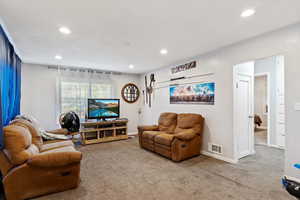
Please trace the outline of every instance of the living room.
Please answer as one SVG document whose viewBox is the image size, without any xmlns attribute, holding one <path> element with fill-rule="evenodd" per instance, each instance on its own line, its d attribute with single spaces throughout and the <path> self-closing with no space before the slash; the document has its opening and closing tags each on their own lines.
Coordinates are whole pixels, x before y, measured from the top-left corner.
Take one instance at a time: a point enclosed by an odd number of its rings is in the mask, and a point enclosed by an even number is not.
<svg viewBox="0 0 300 200">
<path fill-rule="evenodd" d="M 1 197 L 9 200 L 26 199 L 161 199 L 294 199 L 298 197 L 297 189 L 300 185 L 299 161 L 299 139 L 300 97 L 298 85 L 300 40 L 300 3 L 296 1 L 233 1 L 220 2 L 203 0 L 186 3 L 170 1 L 150 2 L 93 1 L 89 2 L 51 1 L 46 2 L 5 0 L 0 2 L 1 24 L 0 44 L 1 128 L 1 152 L 0 156 L 3 193 Z M 261 107 L 266 108 L 269 120 L 274 120 L 270 141 L 263 144 L 255 144 L 255 122 L 254 95 L 257 66 L 259 61 L 274 58 L 274 65 L 284 65 L 280 73 L 284 82 L 273 91 L 276 106 L 265 100 Z"/>
</svg>

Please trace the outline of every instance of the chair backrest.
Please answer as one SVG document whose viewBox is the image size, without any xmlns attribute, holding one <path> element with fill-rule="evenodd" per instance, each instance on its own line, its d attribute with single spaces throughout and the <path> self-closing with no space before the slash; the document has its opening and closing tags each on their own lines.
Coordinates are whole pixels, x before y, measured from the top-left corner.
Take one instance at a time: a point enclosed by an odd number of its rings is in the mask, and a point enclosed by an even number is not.
<svg viewBox="0 0 300 200">
<path fill-rule="evenodd" d="M 196 134 L 200 135 L 203 133 L 204 119 L 200 114 L 184 113 L 177 115 L 177 125 L 174 132 L 177 133 L 186 130 L 192 129 Z"/>
<path fill-rule="evenodd" d="M 177 121 L 177 115 L 176 113 L 166 112 L 164 113 L 162 113 L 159 118 L 158 125 L 159 125 L 159 129 L 160 131 L 164 131 L 169 133 L 173 133 L 175 129 Z"/>
<path fill-rule="evenodd" d="M 39 149 L 40 151 L 42 148 L 43 142 L 41 134 L 38 126 L 34 123 L 32 123 L 26 120 L 22 119 L 16 119 L 11 122 L 11 124 L 19 126 L 21 126 L 28 129 L 31 134 L 32 138 L 32 143 L 36 145 Z"/>
<path fill-rule="evenodd" d="M 39 154 L 39 150 L 36 146 L 36 145 L 32 144 L 32 137 L 28 129 L 21 126 L 14 125 L 11 125 L 4 127 L 4 149 L 3 151 L 12 165 L 19 165 L 25 163 L 32 155 Z"/>
</svg>

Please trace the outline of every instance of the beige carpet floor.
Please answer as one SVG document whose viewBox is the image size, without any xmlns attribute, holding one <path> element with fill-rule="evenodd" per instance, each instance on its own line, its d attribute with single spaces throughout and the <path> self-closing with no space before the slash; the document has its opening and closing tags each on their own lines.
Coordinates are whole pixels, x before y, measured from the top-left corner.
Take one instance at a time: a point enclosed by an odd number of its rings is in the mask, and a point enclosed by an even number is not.
<svg viewBox="0 0 300 200">
<path fill-rule="evenodd" d="M 180 163 L 176 163 L 155 154 L 139 148 L 137 139 L 130 139 L 130 140 L 85 146 L 80 148 L 84 155 L 82 163 L 81 176 L 82 181 L 79 188 L 38 198 L 37 200 L 132 200 L 293 200 L 294 198 L 288 195 L 281 186 L 280 179 L 283 172 L 283 151 L 260 145 L 256 147 L 257 155 L 243 158 L 239 164 L 233 165 L 204 156 L 196 157 Z"/>
</svg>

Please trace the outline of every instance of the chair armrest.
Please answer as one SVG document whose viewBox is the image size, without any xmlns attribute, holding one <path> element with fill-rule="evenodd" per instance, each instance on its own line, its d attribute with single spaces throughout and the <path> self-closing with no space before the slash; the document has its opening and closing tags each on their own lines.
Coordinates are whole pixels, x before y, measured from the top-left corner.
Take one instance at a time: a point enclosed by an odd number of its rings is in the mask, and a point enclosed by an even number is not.
<svg viewBox="0 0 300 200">
<path fill-rule="evenodd" d="M 29 166 L 46 167 L 60 167 L 80 162 L 82 158 L 82 153 L 80 152 L 75 151 L 73 152 L 59 152 L 45 153 L 32 156 L 27 162 Z"/>
<path fill-rule="evenodd" d="M 69 135 L 70 133 L 67 129 L 63 128 L 59 129 L 51 130 L 47 130 L 46 132 L 54 134 L 65 135 Z"/>
<path fill-rule="evenodd" d="M 159 129 L 160 128 L 156 125 L 151 125 L 149 126 L 138 126 L 138 128 L 139 132 L 148 131 L 158 131 Z"/>
<path fill-rule="evenodd" d="M 197 136 L 197 134 L 192 130 L 185 130 L 187 131 L 183 131 L 176 134 L 174 136 L 180 140 L 188 141 L 191 140 Z"/>
</svg>

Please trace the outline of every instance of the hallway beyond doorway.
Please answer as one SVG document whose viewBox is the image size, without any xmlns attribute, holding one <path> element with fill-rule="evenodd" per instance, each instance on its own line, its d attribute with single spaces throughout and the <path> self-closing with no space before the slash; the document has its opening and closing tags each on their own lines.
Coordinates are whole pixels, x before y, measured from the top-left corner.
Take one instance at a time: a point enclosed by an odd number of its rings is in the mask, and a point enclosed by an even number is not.
<svg viewBox="0 0 300 200">
<path fill-rule="evenodd" d="M 254 136 L 255 134 L 255 144 L 258 145 L 267 145 L 267 135 L 268 137 L 267 129 L 261 128 L 256 128 L 255 131 Z"/>
</svg>

